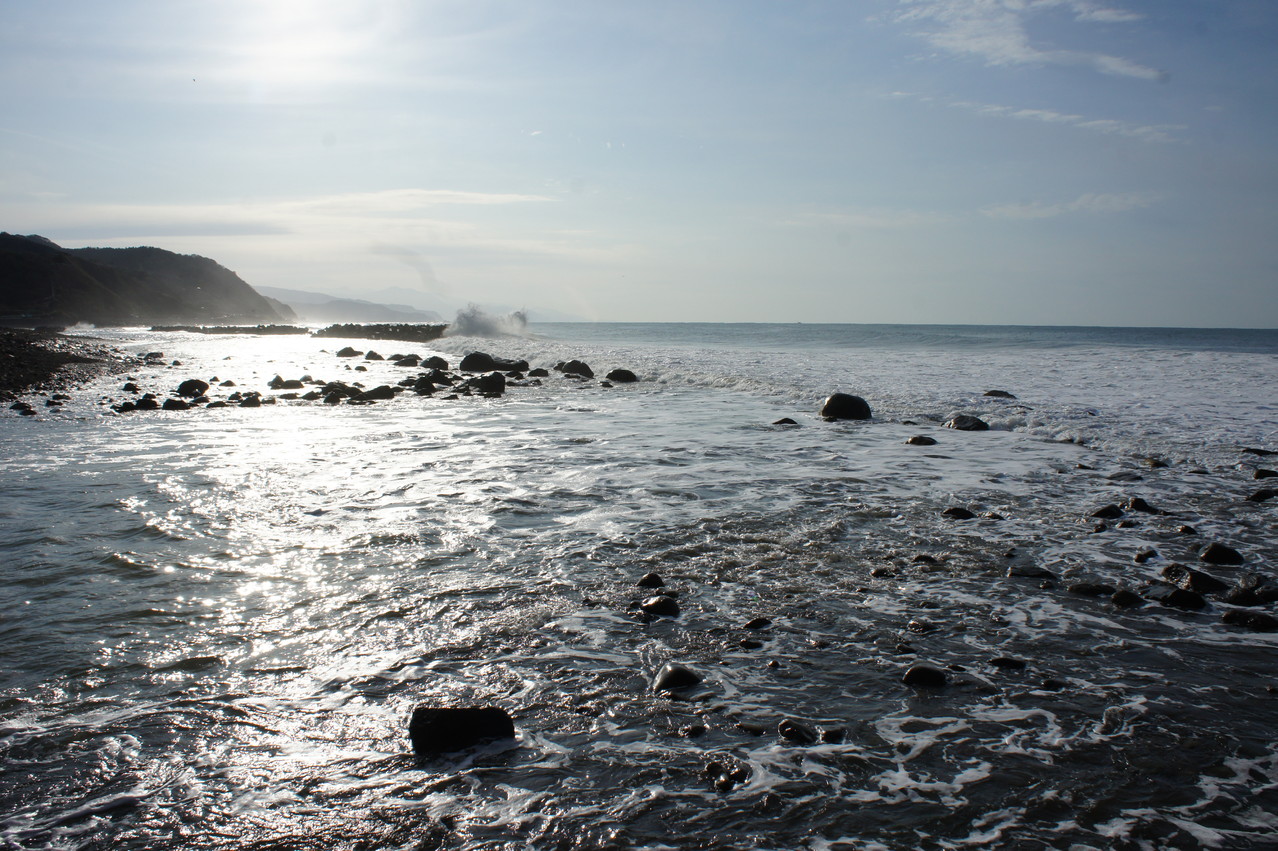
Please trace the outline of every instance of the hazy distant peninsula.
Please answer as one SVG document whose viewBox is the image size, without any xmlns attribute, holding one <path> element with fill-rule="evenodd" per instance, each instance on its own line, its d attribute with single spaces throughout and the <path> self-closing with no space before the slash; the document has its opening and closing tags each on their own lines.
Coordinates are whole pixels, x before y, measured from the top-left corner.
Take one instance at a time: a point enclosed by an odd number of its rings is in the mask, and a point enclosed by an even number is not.
<svg viewBox="0 0 1278 851">
<path fill-rule="evenodd" d="M 209 258 L 179 254 L 154 247 L 65 249 L 43 237 L 0 233 L 0 321 L 10 325 L 64 325 L 84 322 L 101 325 L 231 322 L 242 323 L 271 323 L 294 319 L 287 305 L 265 298 L 237 275 Z"/>
</svg>

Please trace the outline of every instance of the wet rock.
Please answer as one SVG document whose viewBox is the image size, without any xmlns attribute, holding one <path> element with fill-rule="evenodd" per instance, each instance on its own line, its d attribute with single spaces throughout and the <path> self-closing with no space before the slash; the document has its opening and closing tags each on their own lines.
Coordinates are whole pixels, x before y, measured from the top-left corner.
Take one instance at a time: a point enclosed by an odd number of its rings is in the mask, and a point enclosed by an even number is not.
<svg viewBox="0 0 1278 851">
<path fill-rule="evenodd" d="M 703 678 L 692 669 L 680 663 L 672 662 L 667 662 L 658 672 L 653 680 L 652 689 L 657 692 L 670 691 L 677 691 L 691 688 L 701 683 Z"/>
<path fill-rule="evenodd" d="M 555 365 L 554 369 L 567 375 L 574 375 L 586 378 L 594 378 L 594 373 L 590 366 L 582 361 L 573 359 L 565 362 L 560 362 Z"/>
<path fill-rule="evenodd" d="M 958 415 L 944 423 L 944 427 L 957 430 L 966 431 L 982 431 L 990 429 L 988 423 L 975 416 L 965 415 Z"/>
<path fill-rule="evenodd" d="M 975 518 L 975 513 L 966 508 L 959 506 L 953 506 L 941 512 L 942 516 L 952 519 L 959 520 L 966 520 Z"/>
<path fill-rule="evenodd" d="M 1016 396 L 1007 391 L 995 389 L 996 390 L 991 390 L 985 391 L 984 396 L 989 397 L 1007 399 L 1016 399 Z"/>
<path fill-rule="evenodd" d="M 789 417 L 785 417 L 773 422 L 772 425 L 788 426 L 791 425 L 799 425 L 796 421 Z"/>
<path fill-rule="evenodd" d="M 1165 513 L 1157 508 L 1156 508 L 1140 497 L 1131 497 L 1123 503 L 1122 507 L 1127 510 L 1158 515 Z"/>
<path fill-rule="evenodd" d="M 437 355 L 433 355 L 421 361 L 420 365 L 424 368 L 443 370 L 449 370 L 449 364 L 447 360 Z"/>
<path fill-rule="evenodd" d="M 1144 595 L 1147 599 L 1167 607 L 1177 608 L 1187 610 L 1198 610 L 1203 608 L 1208 604 L 1203 596 L 1196 592 L 1169 585 L 1158 585 L 1147 588 Z"/>
<path fill-rule="evenodd" d="M 846 739 L 846 730 L 842 727 L 833 727 L 820 730 L 820 741 L 825 744 L 840 744 Z"/>
<path fill-rule="evenodd" d="M 808 745 L 815 744 L 819 737 L 816 730 L 796 720 L 787 718 L 781 721 L 778 726 L 778 733 L 781 738 L 799 745 Z"/>
<path fill-rule="evenodd" d="M 352 401 L 362 403 L 391 400 L 395 398 L 396 394 L 396 388 L 386 385 L 380 385 L 380 386 L 361 392 L 352 397 Z"/>
<path fill-rule="evenodd" d="M 180 383 L 177 388 L 177 395 L 181 397 L 194 398 L 204 395 L 210 388 L 210 383 L 197 379 L 189 379 Z"/>
<path fill-rule="evenodd" d="M 646 588 L 659 588 L 664 587 L 665 583 L 661 576 L 655 572 L 651 572 L 646 574 L 636 583 L 637 587 Z"/>
<path fill-rule="evenodd" d="M 463 386 L 475 392 L 490 396 L 500 396 L 504 394 L 507 385 L 506 378 L 501 372 L 494 371 L 468 379 Z"/>
<path fill-rule="evenodd" d="M 1162 576 L 1169 582 L 1181 588 L 1201 594 L 1216 594 L 1226 592 L 1232 587 L 1227 583 L 1211 575 L 1193 569 L 1178 563 L 1173 563 L 1163 569 Z"/>
<path fill-rule="evenodd" d="M 1232 609 L 1222 614 L 1222 622 L 1260 632 L 1273 632 L 1278 631 L 1278 618 L 1263 612 L 1252 611 L 1245 609 Z"/>
<path fill-rule="evenodd" d="M 764 645 L 760 640 L 744 638 L 737 641 L 737 646 L 745 650 L 754 650 L 761 649 Z"/>
<path fill-rule="evenodd" d="M 444 707 L 421 705 L 414 709 L 409 726 L 409 734 L 415 754 L 420 758 L 464 750 L 486 741 L 512 739 L 515 735 L 513 720 L 506 711 L 498 707 Z"/>
<path fill-rule="evenodd" d="M 165 400 L 161 407 L 167 411 L 183 411 L 188 410 L 191 406 L 187 402 L 180 399 L 170 398 Z"/>
<path fill-rule="evenodd" d="M 366 353 L 364 357 L 366 361 L 382 361 L 386 359 L 381 355 L 375 351 L 370 350 Z"/>
<path fill-rule="evenodd" d="M 1008 568 L 1006 575 L 1010 578 L 1018 578 L 1041 579 L 1055 581 L 1057 578 L 1056 574 L 1044 568 L 1030 564 L 1023 564 L 1019 565 L 1013 565 Z"/>
<path fill-rule="evenodd" d="M 989 664 L 997 668 L 1004 670 L 1024 670 L 1027 666 L 1027 662 L 1021 659 L 1002 656 L 1004 657 L 996 657 L 989 660 Z"/>
<path fill-rule="evenodd" d="M 352 357 L 356 357 L 361 355 L 364 353 L 348 346 L 339 350 L 336 354 L 336 356 L 345 358 Z"/>
<path fill-rule="evenodd" d="M 242 408 L 256 408 L 262 405 L 261 397 L 256 395 L 250 395 L 240 399 L 238 406 Z"/>
<path fill-rule="evenodd" d="M 630 370 L 622 368 L 618 368 L 607 373 L 606 378 L 611 381 L 618 383 L 634 383 L 638 381 L 638 377 Z"/>
<path fill-rule="evenodd" d="M 541 367 L 532 369 L 527 372 L 528 377 L 533 378 L 544 378 L 549 377 L 550 373 L 547 369 Z"/>
<path fill-rule="evenodd" d="M 1263 457 L 1278 455 L 1278 451 L 1260 448 L 1244 447 L 1241 451 L 1245 453 Z"/>
<path fill-rule="evenodd" d="M 1143 564 L 1159 556 L 1158 553 L 1155 549 L 1146 549 L 1138 552 L 1134 555 L 1133 560 L 1139 564 Z"/>
<path fill-rule="evenodd" d="M 1109 504 L 1092 512 L 1089 516 L 1093 518 L 1102 519 L 1114 519 L 1121 518 L 1125 512 L 1118 506 L 1113 504 Z"/>
<path fill-rule="evenodd" d="M 1228 546 L 1214 541 L 1200 553 L 1200 559 L 1206 563 L 1224 566 L 1239 565 L 1243 563 L 1243 557 L 1240 552 Z"/>
<path fill-rule="evenodd" d="M 771 626 L 772 622 L 769 618 L 763 617 L 756 617 L 746 622 L 743 626 L 744 629 L 751 630 L 760 630 Z"/>
<path fill-rule="evenodd" d="M 1187 525 L 1179 525 L 1176 530 L 1179 534 L 1186 535 L 1197 535 L 1198 533 L 1194 527 Z"/>
<path fill-rule="evenodd" d="M 929 436 L 921 435 L 916 435 L 909 438 L 905 441 L 907 445 L 928 446 L 932 446 L 937 445 L 937 440 Z"/>
<path fill-rule="evenodd" d="M 908 686 L 922 688 L 940 688 L 946 686 L 948 682 L 947 675 L 940 669 L 926 664 L 916 664 L 907 669 L 902 678 L 902 682 Z"/>
<path fill-rule="evenodd" d="M 496 357 L 483 352 L 476 351 L 468 354 L 464 357 L 458 367 L 461 372 L 483 373 L 495 371 L 504 373 L 514 370 L 526 372 L 530 369 L 526 360 L 510 360 Z"/>
<path fill-rule="evenodd" d="M 1247 501 L 1252 502 L 1264 502 L 1278 496 L 1278 491 L 1266 488 L 1267 489 L 1261 489 L 1253 493 L 1246 497 Z"/>
<path fill-rule="evenodd" d="M 1139 594 L 1129 589 L 1119 589 L 1112 594 L 1110 602 L 1117 608 L 1135 608 L 1144 605 L 1145 601 Z"/>
<path fill-rule="evenodd" d="M 1082 581 L 1073 583 L 1067 586 L 1067 590 L 1071 593 L 1087 596 L 1096 597 L 1113 595 L 1116 591 L 1115 587 L 1106 583 L 1087 581 Z"/>
<path fill-rule="evenodd" d="M 1253 479 L 1259 480 L 1278 477 L 1278 471 L 1262 468 L 1258 468 L 1254 470 Z"/>
<path fill-rule="evenodd" d="M 673 597 L 666 595 L 657 595 L 645 599 L 641 605 L 642 611 L 650 615 L 666 617 L 677 617 L 681 611 L 678 603 Z"/>
<path fill-rule="evenodd" d="M 835 393 L 825 399 L 820 410 L 820 416 L 836 420 L 868 420 L 872 418 L 872 412 L 867 402 L 861 397 L 843 393 Z"/>
</svg>

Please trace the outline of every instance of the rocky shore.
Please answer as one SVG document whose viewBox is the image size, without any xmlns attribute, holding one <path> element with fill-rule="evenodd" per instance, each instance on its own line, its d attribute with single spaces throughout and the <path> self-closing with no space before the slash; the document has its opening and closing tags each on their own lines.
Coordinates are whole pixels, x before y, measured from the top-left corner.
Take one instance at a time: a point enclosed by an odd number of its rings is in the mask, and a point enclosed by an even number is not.
<svg viewBox="0 0 1278 851">
<path fill-rule="evenodd" d="M 106 346 L 81 339 L 70 338 L 50 330 L 3 328 L 0 332 L 0 401 L 13 401 L 25 392 L 57 390 L 83 382 L 117 365 L 123 365 L 127 359 L 125 355 Z"/>
</svg>

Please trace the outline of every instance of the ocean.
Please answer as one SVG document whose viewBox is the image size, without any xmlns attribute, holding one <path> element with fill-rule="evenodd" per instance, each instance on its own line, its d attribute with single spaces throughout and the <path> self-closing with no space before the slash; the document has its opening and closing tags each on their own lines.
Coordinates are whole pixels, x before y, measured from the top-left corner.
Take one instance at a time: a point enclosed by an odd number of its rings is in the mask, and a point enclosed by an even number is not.
<svg viewBox="0 0 1278 851">
<path fill-rule="evenodd" d="M 1278 845 L 1278 632 L 1266 631 L 1278 597 L 1278 499 L 1262 499 L 1278 445 L 1278 331 L 935 326 L 533 323 L 524 337 L 447 337 L 431 344 L 76 328 L 149 360 L 69 391 L 63 404 L 0 417 L 0 846 L 12 849 L 180 848 L 651 849 L 1259 848 Z M 342 344 L 383 354 L 440 355 L 453 365 L 475 349 L 545 367 L 570 359 L 637 374 L 633 385 L 552 375 L 492 398 L 410 393 L 370 405 L 324 405 L 268 389 L 272 377 L 393 385 L 421 370 L 335 354 Z M 500 706 L 514 718 L 517 737 L 433 759 L 414 759 L 406 728 L 419 704 Z M 212 382 L 211 399 L 256 389 L 278 401 L 260 407 L 114 413 L 126 380 L 164 400 L 188 377 Z M 835 391 L 865 398 L 872 421 L 825 421 L 817 411 Z M 645 616 L 639 579 L 655 572 L 679 607 L 677 617 Z M 653 676 L 669 661 L 689 666 L 702 682 L 676 694 L 653 691 Z M 944 676 L 942 687 L 907 686 L 902 677 L 920 666 Z M 1209 544 L 1231 547 L 1242 564 L 1204 562 Z M 989 424 L 983 432 L 944 427 L 964 413 Z"/>
</svg>

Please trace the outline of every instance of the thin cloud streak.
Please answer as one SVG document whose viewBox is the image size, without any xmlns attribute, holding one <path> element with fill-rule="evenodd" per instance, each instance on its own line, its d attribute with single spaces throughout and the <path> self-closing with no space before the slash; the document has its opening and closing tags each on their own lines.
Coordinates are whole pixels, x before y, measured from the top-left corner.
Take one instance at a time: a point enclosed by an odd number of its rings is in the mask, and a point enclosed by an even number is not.
<svg viewBox="0 0 1278 851">
<path fill-rule="evenodd" d="M 918 35 L 940 50 L 956 55 L 977 57 L 990 65 L 1083 65 L 1105 74 L 1154 81 L 1164 79 L 1165 73 L 1124 58 L 1093 52 L 1058 49 L 1036 45 L 1030 38 L 1027 22 L 1034 14 L 1059 9 L 1070 11 L 1078 23 L 1127 24 L 1141 20 L 1141 15 L 1080 0 L 900 0 L 908 8 L 896 14 L 896 21 L 920 26 Z"/>
</svg>

